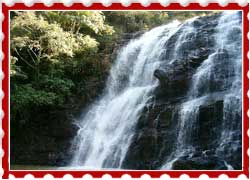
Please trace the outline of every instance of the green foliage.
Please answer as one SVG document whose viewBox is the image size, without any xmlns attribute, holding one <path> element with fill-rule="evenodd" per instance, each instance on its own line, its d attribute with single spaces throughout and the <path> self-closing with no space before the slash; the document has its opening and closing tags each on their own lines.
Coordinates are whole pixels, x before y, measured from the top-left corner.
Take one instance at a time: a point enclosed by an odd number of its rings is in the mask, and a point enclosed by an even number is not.
<svg viewBox="0 0 250 180">
<path fill-rule="evenodd" d="M 11 67 L 10 71 L 11 79 L 11 119 L 20 119 L 20 121 L 27 118 L 34 110 L 38 110 L 42 107 L 53 107 L 52 110 L 63 106 L 68 97 L 75 91 L 82 88 L 78 88 L 78 82 L 82 81 L 86 82 L 88 77 L 101 76 L 102 72 L 97 63 L 101 58 L 97 59 L 99 42 L 91 35 L 94 33 L 81 33 L 79 32 L 87 28 L 94 32 L 95 36 L 102 34 L 112 34 L 112 28 L 104 23 L 104 18 L 100 12 L 78 13 L 83 20 L 78 26 L 73 27 L 68 23 L 76 23 L 71 20 L 79 17 L 77 12 L 62 13 L 56 12 L 16 12 L 11 21 L 11 45 L 10 49 L 11 53 L 10 63 Z M 85 83 L 79 83 L 82 87 Z M 61 16 L 61 20 L 56 18 Z"/>
<path fill-rule="evenodd" d="M 14 76 L 26 79 L 27 78 L 26 74 L 22 72 L 21 68 L 18 66 L 16 66 L 16 63 L 18 60 L 19 59 L 13 56 L 10 56 L 10 76 L 12 77 Z"/>
<path fill-rule="evenodd" d="M 12 123 L 15 122 L 19 124 L 20 123 L 26 123 L 31 118 L 33 110 L 37 108 L 47 106 L 51 106 L 56 103 L 57 96 L 56 93 L 43 91 L 38 89 L 33 88 L 31 84 L 26 84 L 22 85 L 16 85 L 12 86 L 11 91 L 11 100 L 10 104 L 11 118 Z"/>
<path fill-rule="evenodd" d="M 110 35 L 114 32 L 112 26 L 105 24 L 105 17 L 101 11 L 72 11 L 68 12 L 64 11 L 51 11 L 47 12 L 40 12 L 50 23 L 54 23 L 55 22 L 59 23 L 64 30 L 69 31 L 75 33 L 91 34 L 102 35 Z"/>
<path fill-rule="evenodd" d="M 26 84 L 24 85 L 15 86 L 12 91 L 16 92 L 12 94 L 12 100 L 13 98 L 12 105 L 17 109 L 21 109 L 23 105 L 24 106 L 27 107 L 35 105 L 36 106 L 52 105 L 55 103 L 56 103 L 57 96 L 56 94 L 52 92 L 48 92 L 33 88 L 31 84 Z"/>
<path fill-rule="evenodd" d="M 168 13 L 164 11 L 154 11 L 156 12 L 148 11 L 108 11 L 103 13 L 107 16 L 107 20 L 111 23 L 115 25 L 117 31 L 120 32 L 134 32 L 143 30 L 147 30 L 150 28 L 154 27 L 163 23 L 168 17 Z"/>
<path fill-rule="evenodd" d="M 55 23 L 50 23 L 41 16 L 37 16 L 34 12 L 26 12 L 24 13 L 19 13 L 19 16 L 16 16 L 11 22 L 11 49 L 12 51 L 21 49 L 25 48 L 36 56 L 40 55 L 36 53 L 35 54 L 34 50 L 38 51 L 42 54 L 37 58 L 47 58 L 52 59 L 55 57 L 62 55 L 73 57 L 76 53 L 80 53 L 83 51 L 93 48 L 96 52 L 98 44 L 95 40 L 89 36 L 80 35 L 71 33 L 63 30 L 59 24 Z"/>
<path fill-rule="evenodd" d="M 52 92 L 56 93 L 57 97 L 57 102 L 58 104 L 62 104 L 64 101 L 64 97 L 65 97 L 71 94 L 71 89 L 74 85 L 74 82 L 73 84 L 72 80 L 60 78 L 58 77 L 51 77 L 47 75 L 43 75 L 39 80 L 39 85 L 40 89 L 44 89 L 44 91 L 51 92 Z"/>
<path fill-rule="evenodd" d="M 184 21 L 190 18 L 197 16 L 202 16 L 211 15 L 209 14 L 217 13 L 217 11 L 170 11 L 172 12 L 168 12 L 169 18 L 171 20 L 176 19 L 180 21 Z"/>
</svg>

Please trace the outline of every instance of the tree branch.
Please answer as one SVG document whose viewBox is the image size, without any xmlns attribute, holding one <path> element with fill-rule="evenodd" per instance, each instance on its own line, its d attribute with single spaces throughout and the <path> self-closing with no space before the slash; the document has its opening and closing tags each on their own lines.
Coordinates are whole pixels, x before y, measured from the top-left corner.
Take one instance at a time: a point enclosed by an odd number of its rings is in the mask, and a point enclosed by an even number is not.
<svg viewBox="0 0 250 180">
<path fill-rule="evenodd" d="M 36 63 L 31 53 L 30 54 L 30 49 L 27 50 L 31 58 L 34 63 L 35 65 Z"/>
<path fill-rule="evenodd" d="M 15 47 L 15 51 L 22 61 L 24 62 L 33 69 L 37 69 L 36 68 L 23 58 L 18 52 L 16 48 Z"/>
</svg>

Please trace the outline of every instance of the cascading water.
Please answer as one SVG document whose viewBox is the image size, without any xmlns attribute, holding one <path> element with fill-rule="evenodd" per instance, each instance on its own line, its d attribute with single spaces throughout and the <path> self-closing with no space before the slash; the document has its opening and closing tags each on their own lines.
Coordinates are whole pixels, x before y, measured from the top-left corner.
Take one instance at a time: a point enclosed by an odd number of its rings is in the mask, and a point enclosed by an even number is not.
<svg viewBox="0 0 250 180">
<path fill-rule="evenodd" d="M 225 164 L 229 169 L 233 169 L 229 162 L 230 160 L 225 153 L 227 150 L 231 154 L 237 151 L 241 146 L 241 128 L 242 124 L 241 120 L 242 88 L 241 80 L 242 48 L 241 18 L 239 14 L 234 12 L 226 12 L 221 15 L 218 24 L 216 28 L 217 32 L 215 36 L 215 52 L 209 55 L 208 59 L 204 61 L 193 76 L 191 86 L 188 95 L 188 100 L 182 104 L 179 113 L 178 137 L 175 151 L 171 155 L 161 169 L 171 169 L 174 162 L 184 155 L 192 156 L 195 148 L 193 144 L 192 138 L 194 126 L 198 126 L 197 121 L 199 114 L 199 107 L 207 103 L 209 99 L 222 98 L 224 106 L 223 109 L 223 121 L 221 129 L 221 134 L 218 142 L 218 146 L 215 150 L 217 155 L 221 157 L 225 160 Z M 204 154 L 208 150 L 203 150 Z"/>
<path fill-rule="evenodd" d="M 242 134 L 241 130 L 242 126 L 241 116 L 242 112 L 242 43 L 241 16 L 234 14 L 227 14 L 221 18 L 219 22 L 223 25 L 219 28 L 219 32 L 224 35 L 219 39 L 221 43 L 222 48 L 228 51 L 230 56 L 229 60 L 232 65 L 231 70 L 234 76 L 233 77 L 229 91 L 226 95 L 224 99 L 223 118 L 222 132 L 221 134 L 219 147 L 216 149 L 216 153 L 221 156 L 225 158 L 229 164 L 232 159 L 228 158 L 225 152 L 233 154 L 240 148 L 241 152 L 242 137 L 241 139 Z M 231 28 L 227 28 L 229 25 Z M 235 33 L 238 36 L 234 36 Z"/>
<path fill-rule="evenodd" d="M 145 33 L 137 39 L 131 41 L 121 49 L 115 63 L 112 68 L 103 95 L 88 110 L 82 119 L 77 123 L 80 129 L 73 142 L 74 155 L 70 166 L 84 169 L 123 168 L 174 169 L 190 167 L 190 162 L 195 165 L 191 168 L 198 169 L 202 167 L 212 169 L 240 169 L 241 163 L 242 131 L 241 133 L 242 119 L 241 112 L 242 96 L 241 68 L 242 60 L 242 42 L 241 17 L 239 12 L 226 12 L 209 17 L 199 18 L 193 18 L 180 25 L 178 21 L 155 28 Z M 143 113 L 148 114 L 142 117 Z M 185 163 L 189 165 L 184 167 Z M 179 164 L 175 165 L 178 160 Z"/>
<path fill-rule="evenodd" d="M 153 75 L 154 71 L 161 65 L 161 57 L 164 52 L 164 43 L 179 29 L 179 22 L 176 21 L 170 24 L 158 27 L 142 35 L 139 39 L 133 40 L 124 47 L 119 54 L 115 64 L 111 70 L 111 74 L 108 80 L 106 89 L 103 97 L 94 104 L 92 106 L 83 119 L 78 124 L 80 128 L 78 134 L 73 143 L 76 147 L 76 151 L 71 166 L 77 167 L 97 169 L 104 168 L 120 168 L 134 133 L 134 128 L 140 113 L 143 108 L 151 98 L 153 89 L 157 86 L 157 81 Z"/>
</svg>

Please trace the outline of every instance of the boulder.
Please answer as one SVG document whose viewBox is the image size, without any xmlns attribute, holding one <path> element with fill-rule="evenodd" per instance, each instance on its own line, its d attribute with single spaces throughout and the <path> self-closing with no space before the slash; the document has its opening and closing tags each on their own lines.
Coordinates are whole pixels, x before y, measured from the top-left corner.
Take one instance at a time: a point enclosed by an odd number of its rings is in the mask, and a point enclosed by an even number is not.
<svg viewBox="0 0 250 180">
<path fill-rule="evenodd" d="M 172 168 L 174 170 L 198 170 L 196 169 L 203 170 L 215 170 L 213 169 L 220 170 L 227 170 L 227 168 L 224 161 L 219 158 L 220 157 L 212 156 L 208 156 L 192 157 L 190 158 L 186 156 L 182 157 L 181 157 L 173 163 Z"/>
</svg>

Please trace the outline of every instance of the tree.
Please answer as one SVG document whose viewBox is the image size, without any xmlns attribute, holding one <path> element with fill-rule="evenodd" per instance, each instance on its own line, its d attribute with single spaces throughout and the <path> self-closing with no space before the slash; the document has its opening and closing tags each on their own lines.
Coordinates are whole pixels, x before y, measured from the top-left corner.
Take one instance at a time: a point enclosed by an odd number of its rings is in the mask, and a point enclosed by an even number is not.
<svg viewBox="0 0 250 180">
<path fill-rule="evenodd" d="M 101 13 L 96 12 L 86 13 L 80 13 L 74 12 L 70 13 L 50 12 L 16 12 L 11 21 L 11 71 L 11 116 L 13 120 L 18 113 L 20 117 L 28 117 L 28 115 L 33 109 L 41 107 L 51 107 L 55 108 L 63 105 L 67 97 L 70 96 L 72 91 L 83 88 L 79 87 L 77 83 L 85 85 L 82 81 L 86 80 L 89 76 L 101 76 L 101 69 L 97 60 L 98 48 L 99 43 L 95 38 L 91 37 L 91 34 L 99 35 L 104 33 L 108 34 L 112 33 L 112 28 L 104 23 L 104 18 Z M 81 18 L 85 17 L 85 20 L 78 24 L 76 22 L 77 15 L 81 15 Z M 89 33 L 79 33 L 87 28 L 89 29 Z M 77 81 L 81 75 L 83 80 Z M 56 19 L 60 17 L 63 19 Z M 73 27 L 71 23 L 75 24 Z M 54 17 L 57 21 L 53 20 Z M 20 114 L 26 114 L 21 116 Z"/>
</svg>

